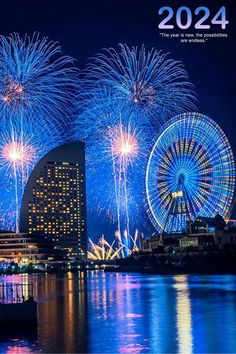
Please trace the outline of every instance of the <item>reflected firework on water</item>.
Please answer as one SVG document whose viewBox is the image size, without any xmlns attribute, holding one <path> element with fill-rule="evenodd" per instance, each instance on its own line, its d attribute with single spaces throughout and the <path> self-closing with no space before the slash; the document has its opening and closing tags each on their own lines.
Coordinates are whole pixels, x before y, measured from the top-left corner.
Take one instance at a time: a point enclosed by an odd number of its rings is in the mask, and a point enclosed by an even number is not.
<svg viewBox="0 0 236 354">
<path fill-rule="evenodd" d="M 173 353 L 201 353 L 212 352 L 217 353 L 224 352 L 231 353 L 235 351 L 236 339 L 235 316 L 234 312 L 235 306 L 236 276 L 232 275 L 178 275 L 174 276 L 166 275 L 129 274 L 125 273 L 107 273 L 95 271 L 29 275 L 20 275 L 0 277 L 0 282 L 14 282 L 27 284 L 34 282 L 34 297 L 38 303 L 38 330 L 35 336 L 31 331 L 14 334 L 12 326 L 9 336 L 4 337 L 4 330 L 0 330 L 0 353 L 13 352 L 55 353 L 59 352 L 72 353 Z M 23 326 L 17 326 L 17 332 L 20 332 Z M 29 295 L 24 293 L 25 299 Z M 224 326 L 221 325 L 224 317 Z M 221 305 L 224 298 L 224 306 Z"/>
</svg>

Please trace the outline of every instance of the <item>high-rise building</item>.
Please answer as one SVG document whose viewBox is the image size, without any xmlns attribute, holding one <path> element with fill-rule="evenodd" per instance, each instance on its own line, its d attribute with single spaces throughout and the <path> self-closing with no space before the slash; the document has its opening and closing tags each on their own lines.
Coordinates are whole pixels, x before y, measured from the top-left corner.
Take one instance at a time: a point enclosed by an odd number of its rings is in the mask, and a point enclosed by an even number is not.
<svg viewBox="0 0 236 354">
<path fill-rule="evenodd" d="M 27 183 L 23 197 L 20 218 L 20 231 L 32 234 L 40 234 L 45 235 L 51 238 L 57 248 L 65 249 L 69 255 L 86 258 L 87 250 L 86 200 L 85 175 L 85 148 L 83 142 L 73 142 L 55 148 L 42 158 L 35 167 Z"/>
</svg>

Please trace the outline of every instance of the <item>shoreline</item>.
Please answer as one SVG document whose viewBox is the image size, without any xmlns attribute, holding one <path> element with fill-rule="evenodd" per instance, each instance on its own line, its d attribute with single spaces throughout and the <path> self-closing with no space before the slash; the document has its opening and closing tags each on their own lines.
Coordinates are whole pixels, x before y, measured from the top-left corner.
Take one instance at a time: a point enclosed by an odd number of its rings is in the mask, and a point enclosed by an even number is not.
<svg viewBox="0 0 236 354">
<path fill-rule="evenodd" d="M 170 270 L 166 269 L 166 270 L 163 269 L 161 270 L 149 268 L 149 269 L 134 268 L 130 267 L 112 267 L 112 269 L 106 268 L 104 270 L 105 273 L 113 273 L 111 272 L 118 273 L 134 273 L 141 274 L 166 275 L 182 275 L 186 274 L 191 275 L 236 275 L 236 271 L 225 271 L 220 272 L 219 270 L 211 271 L 189 270 L 185 269 L 177 270 Z"/>
</svg>

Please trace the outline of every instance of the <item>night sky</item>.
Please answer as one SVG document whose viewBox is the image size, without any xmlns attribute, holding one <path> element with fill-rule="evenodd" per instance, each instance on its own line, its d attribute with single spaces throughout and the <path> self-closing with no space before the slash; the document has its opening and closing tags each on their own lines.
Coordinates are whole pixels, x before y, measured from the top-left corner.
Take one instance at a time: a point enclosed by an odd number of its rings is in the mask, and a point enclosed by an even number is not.
<svg viewBox="0 0 236 354">
<path fill-rule="evenodd" d="M 16 1 L 12 0 L 1 4 L 1 19 L 0 23 L 1 33 L 6 35 L 14 31 L 22 34 L 26 32 L 30 34 L 37 31 L 53 40 L 59 41 L 65 54 L 75 57 L 78 61 L 79 68 L 83 69 L 88 58 L 100 51 L 103 47 L 115 46 L 121 42 L 131 45 L 140 45 L 144 43 L 147 48 L 155 47 L 171 53 L 172 58 L 183 61 L 198 94 L 199 111 L 213 118 L 223 129 L 228 137 L 236 155 L 236 144 L 235 131 L 236 127 L 235 112 L 235 46 L 236 41 L 235 20 L 236 1 L 212 1 L 207 0 L 199 1 L 158 1 L 105 0 L 65 1 Z M 210 39 L 207 44 L 181 44 L 177 41 L 173 41 L 166 39 L 161 39 L 159 35 L 158 24 L 160 20 L 157 13 L 159 8 L 163 6 L 172 6 L 174 10 L 181 6 L 189 6 L 192 10 L 199 6 L 209 6 L 213 15 L 222 5 L 226 6 L 229 23 L 226 30 L 229 35 L 229 39 Z M 216 26 L 214 32 L 222 32 L 220 26 Z"/>
</svg>

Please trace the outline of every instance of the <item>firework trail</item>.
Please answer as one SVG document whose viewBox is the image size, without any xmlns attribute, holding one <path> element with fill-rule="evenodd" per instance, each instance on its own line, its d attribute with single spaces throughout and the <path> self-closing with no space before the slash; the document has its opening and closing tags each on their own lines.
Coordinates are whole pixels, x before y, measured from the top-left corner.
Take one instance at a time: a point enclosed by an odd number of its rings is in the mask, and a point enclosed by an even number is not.
<svg viewBox="0 0 236 354">
<path fill-rule="evenodd" d="M 145 162 L 147 158 L 147 143 L 144 131 L 136 127 L 137 117 L 131 110 L 124 107 L 120 107 L 106 89 L 93 96 L 91 104 L 91 110 L 87 100 L 82 102 L 89 106 L 80 114 L 79 128 L 77 124 L 76 138 L 86 140 L 87 154 L 87 158 L 86 162 L 87 170 L 87 189 L 88 211 L 89 216 L 92 220 L 95 215 L 99 214 L 103 220 L 104 215 L 110 223 L 116 227 L 111 232 L 119 231 L 120 237 L 120 243 L 123 243 L 125 229 L 130 235 L 130 228 L 133 229 L 137 221 L 143 218 L 145 214 L 145 210 L 141 208 L 144 195 L 141 190 L 145 191 L 145 185 L 142 179 L 145 169 Z M 100 105 L 102 95 L 107 95 L 106 105 Z M 137 192 L 137 185 L 139 185 L 139 192 Z M 143 165 L 139 164 L 142 159 Z"/>
<path fill-rule="evenodd" d="M 0 127 L 0 174 L 1 178 L 0 191 L 1 198 L 0 205 L 0 228 L 6 230 L 19 231 L 19 215 L 24 189 L 27 182 L 28 178 L 37 162 L 50 150 L 62 143 L 62 139 L 60 135 L 52 132 L 49 134 L 45 134 L 44 127 L 40 122 L 26 121 L 28 122 L 23 122 L 23 135 L 21 129 L 21 122 L 14 124 L 5 124 Z"/>
<path fill-rule="evenodd" d="M 113 174 L 114 179 L 115 193 L 117 208 L 117 217 L 118 231 L 120 238 L 122 244 L 122 231 L 126 235 L 126 239 L 129 239 L 130 233 L 130 223 L 129 206 L 129 202 L 127 188 L 127 177 L 128 169 L 138 155 L 139 149 L 137 137 L 135 131 L 133 131 L 129 123 L 127 129 L 121 122 L 118 126 L 108 129 L 108 137 L 110 145 L 110 150 L 112 158 Z M 124 211 L 125 219 L 123 223 L 121 219 L 122 205 L 124 203 Z M 125 232 L 122 228 L 122 224 L 125 228 Z M 129 249 L 128 243 L 126 248 Z"/>
<path fill-rule="evenodd" d="M 23 191 L 25 179 L 28 177 L 28 173 L 30 166 L 34 162 L 36 150 L 32 142 L 32 136 L 30 135 L 23 134 L 12 127 L 9 133 L 3 132 L 5 133 L 1 136 L 0 151 L 0 163 L 1 167 L 9 177 L 12 174 L 14 181 L 15 207 L 15 226 L 16 232 L 19 232 L 19 202 L 21 199 Z"/>
<path fill-rule="evenodd" d="M 15 227 L 18 232 L 18 219 L 20 202 L 25 184 L 34 162 L 42 157 L 42 153 L 53 147 L 62 139 L 61 135 L 70 117 L 74 112 L 75 103 L 78 85 L 78 69 L 74 67 L 74 60 L 70 57 L 61 55 L 61 49 L 57 42 L 50 41 L 45 37 L 41 38 L 36 32 L 32 37 L 26 35 L 22 37 L 15 32 L 7 37 L 0 35 L 0 98 L 1 140 L 1 163 L 0 170 L 4 175 L 7 170 L 11 171 L 9 181 L 14 180 L 15 198 Z M 1 217 L 2 222 L 7 228 L 12 228 L 12 222 Z M 12 195 L 10 187 L 7 199 Z"/>
<path fill-rule="evenodd" d="M 101 53 L 96 55 L 90 62 L 84 72 L 79 97 L 79 113 L 76 125 L 76 138 L 85 140 L 87 148 L 87 171 L 88 205 L 89 217 L 93 218 L 92 211 L 95 205 L 101 215 L 104 211 L 109 219 L 117 224 L 120 235 L 125 233 L 130 234 L 130 225 L 136 225 L 145 219 L 143 204 L 145 186 L 144 173 L 147 162 L 147 156 L 157 131 L 162 123 L 177 113 L 195 109 L 195 96 L 192 85 L 188 79 L 188 75 L 182 63 L 169 58 L 167 54 L 153 49 L 149 51 L 143 46 L 139 48 L 130 48 L 126 45 L 121 44 L 118 52 L 113 47 Z M 142 154 L 141 158 L 136 158 L 132 167 L 125 159 L 115 157 L 114 145 L 111 149 L 111 131 L 117 132 L 118 126 L 127 131 L 129 125 L 139 137 L 138 142 L 138 154 Z M 125 218 L 122 214 L 121 210 L 125 210 Z M 97 193 L 93 190 L 96 184 Z M 121 186 L 128 186 L 122 190 Z M 122 168 L 122 162 L 126 168 Z"/>
</svg>

